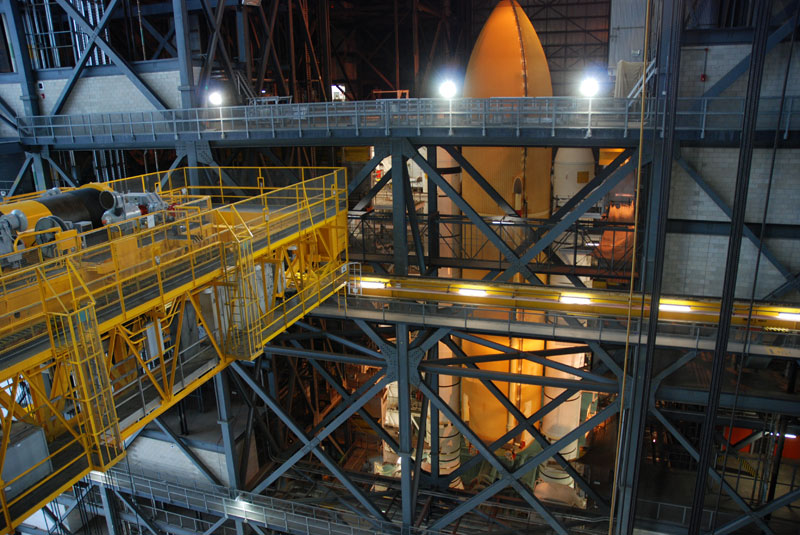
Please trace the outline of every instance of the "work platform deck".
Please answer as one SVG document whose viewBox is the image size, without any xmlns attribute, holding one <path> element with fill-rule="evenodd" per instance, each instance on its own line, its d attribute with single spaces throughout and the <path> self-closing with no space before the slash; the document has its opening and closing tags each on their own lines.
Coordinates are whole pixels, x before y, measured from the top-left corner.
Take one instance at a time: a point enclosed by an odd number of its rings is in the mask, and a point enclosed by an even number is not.
<svg viewBox="0 0 800 535">
<path fill-rule="evenodd" d="M 640 126 L 644 118 L 644 136 L 663 138 L 665 121 L 664 99 L 648 99 L 642 116 L 641 101 L 634 99 L 557 97 L 532 98 L 442 99 L 409 99 L 266 105 L 71 115 L 18 117 L 19 143 L 28 146 L 46 145 L 59 149 L 139 148 L 175 147 L 176 143 L 203 141 L 219 145 L 262 146 L 308 145 L 327 146 L 372 145 L 388 138 L 407 138 L 416 144 L 544 146 L 638 147 Z M 744 98 L 679 98 L 676 122 L 676 134 L 682 142 L 726 145 L 737 143 L 743 116 Z M 779 122 L 778 113 L 780 98 L 761 98 L 756 138 L 772 143 L 776 126 L 783 131 L 783 142 L 788 144 L 797 142 L 796 131 L 800 129 L 800 100 L 788 98 Z"/>
</svg>

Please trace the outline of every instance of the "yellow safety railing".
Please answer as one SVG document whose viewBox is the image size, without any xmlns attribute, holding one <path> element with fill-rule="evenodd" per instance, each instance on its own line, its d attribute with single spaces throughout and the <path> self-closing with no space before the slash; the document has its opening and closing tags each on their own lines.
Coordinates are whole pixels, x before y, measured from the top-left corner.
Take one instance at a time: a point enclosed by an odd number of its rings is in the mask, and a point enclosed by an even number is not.
<svg viewBox="0 0 800 535">
<path fill-rule="evenodd" d="M 121 439 L 145 425 L 234 359 L 252 359 L 266 343 L 346 283 L 346 182 L 343 169 L 247 169 L 178 169 L 169 174 L 161 189 L 164 173 L 155 173 L 113 183 L 116 191 L 137 191 L 134 187 L 153 187 L 171 207 L 145 220 L 124 221 L 83 235 L 69 247 L 53 247 L 53 241 L 13 253 L 17 262 L 0 272 L 0 404 L 4 412 L 0 422 L 0 466 L 2 474 L 0 533 L 8 533 L 21 519 L 93 469 L 105 470 L 123 455 Z M 209 337 L 181 348 L 180 337 L 169 339 L 174 327 L 180 333 L 186 304 L 192 303 Z M 8 448 L 22 439 L 37 443 L 39 460 L 17 472 L 8 469 Z M 202 176 L 234 175 L 245 185 L 238 187 L 218 186 L 186 187 L 194 172 Z M 301 183 L 273 189 L 264 186 L 279 174 L 306 179 Z M 204 291 L 216 295 L 216 319 L 206 312 L 200 301 Z M 156 350 L 148 341 L 157 338 Z"/>
</svg>

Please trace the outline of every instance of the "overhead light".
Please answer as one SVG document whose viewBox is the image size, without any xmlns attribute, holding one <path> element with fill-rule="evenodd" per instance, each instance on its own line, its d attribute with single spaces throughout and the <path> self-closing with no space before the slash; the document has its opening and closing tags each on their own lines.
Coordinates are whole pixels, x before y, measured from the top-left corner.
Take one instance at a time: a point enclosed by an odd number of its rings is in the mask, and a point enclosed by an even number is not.
<svg viewBox="0 0 800 535">
<path fill-rule="evenodd" d="M 594 97 L 598 93 L 599 89 L 599 83 L 596 78 L 592 77 L 588 77 L 583 79 L 580 85 L 580 92 L 583 96 L 588 97 Z"/>
<path fill-rule="evenodd" d="M 386 287 L 386 283 L 381 281 L 374 281 L 364 280 L 360 282 L 363 289 L 382 289 Z"/>
<path fill-rule="evenodd" d="M 800 313 L 792 313 L 782 312 L 778 314 L 778 318 L 784 320 L 789 321 L 800 322 Z"/>
<path fill-rule="evenodd" d="M 665 303 L 659 303 L 659 311 L 673 312 L 686 313 L 691 311 L 691 307 L 686 305 L 682 305 Z"/>
<path fill-rule="evenodd" d="M 597 247 L 600 245 L 599 242 L 587 242 L 586 241 L 585 246 L 590 247 Z"/>
<path fill-rule="evenodd" d="M 591 303 L 591 300 L 588 298 L 576 296 L 562 295 L 559 300 L 562 303 L 566 304 L 587 305 Z"/>
<path fill-rule="evenodd" d="M 440 84 L 439 88 L 439 92 L 442 97 L 447 99 L 451 99 L 455 96 L 457 92 L 457 88 L 455 83 L 451 80 L 446 80 Z"/>
<path fill-rule="evenodd" d="M 461 295 L 471 297 L 483 297 L 487 296 L 487 292 L 485 290 L 474 288 L 459 288 L 457 292 Z"/>
<path fill-rule="evenodd" d="M 208 94 L 208 102 L 213 106 L 221 106 L 223 102 L 223 97 L 221 92 L 217 91 L 213 91 Z"/>
<path fill-rule="evenodd" d="M 786 433 L 784 436 L 789 439 L 795 439 L 798 437 L 794 434 L 792 434 Z"/>
</svg>

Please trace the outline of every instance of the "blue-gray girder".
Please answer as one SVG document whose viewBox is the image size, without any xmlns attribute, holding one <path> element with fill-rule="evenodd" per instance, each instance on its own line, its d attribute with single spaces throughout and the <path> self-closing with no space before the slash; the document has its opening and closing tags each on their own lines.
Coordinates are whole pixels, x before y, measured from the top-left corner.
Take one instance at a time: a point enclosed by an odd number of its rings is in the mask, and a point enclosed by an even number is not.
<svg viewBox="0 0 800 535">
<path fill-rule="evenodd" d="M 97 35 L 94 42 L 120 69 L 127 77 L 131 82 L 154 107 L 159 110 L 165 110 L 167 107 L 161 99 L 139 76 L 128 63 L 124 58 L 123 58 L 103 39 Z M 58 4 L 76 24 L 80 26 L 82 30 L 91 36 L 94 32 L 95 28 L 66 0 L 55 0 Z M 79 73 L 73 72 L 73 77 Z"/>
<path fill-rule="evenodd" d="M 722 489 L 741 510 L 743 511 L 750 521 L 756 522 L 765 534 L 770 534 L 774 535 L 773 531 L 753 511 L 731 486 L 713 467 L 708 467 L 708 474 L 717 484 L 722 486 Z M 653 415 L 682 446 L 696 462 L 700 456 L 698 451 L 662 413 L 656 408 L 651 408 L 649 412 Z"/>
<path fill-rule="evenodd" d="M 458 192 L 447 180 L 442 177 L 418 151 L 406 139 L 404 152 L 406 156 L 416 162 L 420 167 L 435 184 L 442 191 L 457 205 L 462 212 L 476 227 L 500 252 L 505 258 L 512 262 L 516 262 L 520 259 L 511 248 Z M 530 283 L 537 285 L 543 284 L 523 263 L 518 270 Z"/>
<path fill-rule="evenodd" d="M 628 335 L 624 319 L 573 314 L 565 315 L 549 311 L 550 323 L 529 322 L 518 318 L 516 309 L 498 309 L 471 304 L 448 303 L 443 305 L 434 299 L 409 301 L 369 296 L 349 296 L 335 295 L 314 310 L 311 316 L 362 321 L 371 321 L 384 324 L 407 323 L 418 327 L 458 329 L 474 333 L 571 342 L 587 344 L 597 354 L 601 344 L 624 345 Z M 660 328 L 655 341 L 656 347 L 711 351 L 714 346 L 714 330 L 707 325 L 662 321 L 672 333 Z M 800 359 L 800 339 L 792 335 L 782 338 L 784 345 L 778 345 L 778 337 L 774 341 L 756 340 L 747 345 L 750 354 L 775 358 Z M 737 337 L 741 334 L 739 329 L 732 331 L 729 352 L 741 352 L 744 344 Z M 647 345 L 649 339 L 644 331 L 645 321 L 640 338 L 638 324 L 630 331 L 630 338 Z M 621 370 L 606 354 L 600 353 L 601 358 L 617 376 L 621 376 Z M 573 322 L 561 321 L 565 316 Z"/>
<path fill-rule="evenodd" d="M 560 535 L 567 535 L 566 528 L 534 495 L 529 488 L 519 481 L 519 477 L 525 474 L 512 474 L 509 470 L 474 432 L 449 405 L 445 402 L 421 380 L 419 387 L 428 400 L 461 432 L 465 439 L 475 446 L 478 450 L 478 454 L 486 460 L 498 473 L 500 477 L 499 482 L 503 482 L 502 488 L 510 486 L 516 490 L 523 499 Z M 464 503 L 434 524 L 431 529 L 435 531 L 446 526 L 474 507 L 464 510 Z M 452 519 L 444 520 L 452 514 Z M 485 500 L 480 500 L 475 505 L 479 504 Z"/>
<path fill-rule="evenodd" d="M 524 430 L 531 434 L 535 441 L 543 448 L 547 447 L 551 444 L 545 437 L 532 423 L 528 422 L 526 417 L 516 405 L 512 403 L 506 394 L 502 392 L 495 383 L 487 379 L 479 379 L 485 388 L 501 403 L 518 422 L 524 426 Z M 605 499 L 598 494 L 594 490 L 561 454 L 557 452 L 553 457 L 558 463 L 587 495 L 593 501 L 601 507 L 609 508 Z M 468 358 L 463 351 L 449 336 L 443 341 L 455 354 L 462 358 Z M 465 365 L 472 370 L 478 369 L 477 364 L 469 362 Z"/>
<path fill-rule="evenodd" d="M 154 421 L 167 437 L 171 441 L 175 444 L 178 448 L 210 482 L 216 485 L 222 485 L 220 480 L 184 442 L 180 437 L 176 434 L 159 418 L 155 418 Z"/>
<path fill-rule="evenodd" d="M 385 375 L 371 386 L 367 392 L 360 397 L 359 402 L 352 404 L 340 413 L 323 432 L 312 438 L 308 437 L 300 427 L 264 389 L 253 380 L 240 363 L 234 362 L 231 367 L 263 402 L 273 411 L 304 445 L 297 453 L 289 459 L 278 469 L 271 473 L 269 477 L 254 489 L 254 493 L 260 492 L 275 480 L 274 473 L 280 475 L 290 468 L 298 460 L 308 453 L 313 453 L 366 509 L 379 521 L 385 521 L 386 517 L 380 509 L 365 495 L 364 491 L 352 482 L 338 465 L 328 454 L 319 448 L 322 440 L 336 429 L 370 399 L 395 378 L 390 375 Z"/>
<path fill-rule="evenodd" d="M 105 29 L 120 0 L 111 0 L 105 10 L 101 19 L 88 34 L 88 40 L 85 45 L 84 49 L 67 79 L 54 105 L 50 112 L 51 115 L 58 115 L 61 111 L 81 75 L 88 60 L 92 53 L 96 41 L 99 37 L 101 32 Z"/>
<path fill-rule="evenodd" d="M 511 264 L 496 280 L 503 282 L 509 281 L 515 275 L 526 265 L 549 246 L 592 207 L 596 205 L 600 200 L 635 169 L 638 160 L 638 156 L 631 156 L 629 161 L 617 169 L 590 193 L 548 231 L 529 249 L 515 260 Z"/>
<path fill-rule="evenodd" d="M 147 529 L 149 531 L 154 535 L 162 535 L 162 533 L 154 523 L 153 520 L 142 513 L 132 498 L 125 495 L 115 489 L 114 491 L 116 495 Z"/>
<path fill-rule="evenodd" d="M 750 240 L 758 251 L 759 247 L 762 252 L 762 254 L 784 278 L 789 285 L 782 286 L 783 292 L 773 297 L 778 297 L 787 291 L 793 289 L 800 289 L 800 283 L 789 269 L 785 267 L 765 243 L 761 243 L 758 236 L 745 224 L 743 230 L 744 236 Z M 682 156 L 677 156 L 676 161 L 681 167 L 730 220 L 732 213 L 732 209 L 712 187 L 689 162 L 685 160 Z"/>
<path fill-rule="evenodd" d="M 523 465 L 512 472 L 508 471 L 491 453 L 484 444 L 478 452 L 504 476 L 469 498 L 439 519 L 429 528 L 434 531 L 442 529 L 509 486 L 514 487 L 527 502 L 544 517 L 557 533 L 567 533 L 559 521 L 534 498 L 534 502 L 528 501 L 530 493 L 518 480 L 551 457 L 569 443 L 606 420 L 618 412 L 618 399 L 605 408 L 529 459 Z M 469 440 L 475 444 L 483 444 L 480 440 L 461 420 L 448 405 L 441 400 L 425 383 L 421 381 L 420 389 L 431 401 L 462 433 Z"/>
</svg>

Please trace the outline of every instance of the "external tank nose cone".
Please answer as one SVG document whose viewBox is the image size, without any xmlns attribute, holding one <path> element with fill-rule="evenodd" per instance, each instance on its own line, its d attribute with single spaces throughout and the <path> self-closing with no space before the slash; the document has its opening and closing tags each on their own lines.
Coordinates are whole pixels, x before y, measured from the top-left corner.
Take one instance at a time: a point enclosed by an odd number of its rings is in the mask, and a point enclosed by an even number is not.
<svg viewBox="0 0 800 535">
<path fill-rule="evenodd" d="M 490 14 L 474 46 L 465 75 L 462 96 L 477 98 L 506 97 L 552 97 L 551 79 L 544 51 L 534 28 L 524 11 L 516 1 L 501 0 Z M 518 147 L 465 147 L 464 154 L 482 176 L 487 179 L 512 207 L 522 216 L 537 218 L 548 218 L 550 206 L 550 173 L 551 149 Z M 462 195 L 481 215 L 499 215 L 501 211 L 473 180 L 464 180 Z"/>
<path fill-rule="evenodd" d="M 540 41 L 529 19 L 517 2 L 510 0 L 501 0 L 491 13 L 480 34 L 472 51 L 466 73 L 463 93 L 465 97 L 485 98 L 492 97 L 552 96 L 551 80 L 547 61 Z"/>
</svg>

